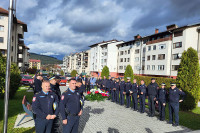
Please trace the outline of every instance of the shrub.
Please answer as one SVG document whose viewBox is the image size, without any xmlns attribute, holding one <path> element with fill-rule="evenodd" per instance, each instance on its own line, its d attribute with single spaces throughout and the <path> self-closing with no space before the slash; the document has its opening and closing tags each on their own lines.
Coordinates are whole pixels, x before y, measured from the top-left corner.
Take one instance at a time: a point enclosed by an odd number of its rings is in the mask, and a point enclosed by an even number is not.
<svg viewBox="0 0 200 133">
<path fill-rule="evenodd" d="M 130 80 L 132 83 L 134 78 L 133 70 L 131 66 L 132 65 L 127 65 L 124 75 L 125 82 L 126 80 L 127 82 L 127 77 L 128 77 L 132 78 Z"/>
<path fill-rule="evenodd" d="M 101 75 L 101 76 L 103 80 L 104 75 L 108 80 L 109 74 L 109 68 L 106 66 L 104 66 L 104 69 L 103 67 Z"/>
<path fill-rule="evenodd" d="M 188 48 L 188 50 L 183 52 L 180 64 L 178 71 L 177 80 L 177 86 L 181 88 L 186 94 L 186 97 L 184 101 L 180 105 L 181 109 L 184 110 L 191 110 L 195 108 L 196 107 L 200 97 L 200 89 L 199 68 L 199 63 L 197 51 L 192 48 Z"/>
<path fill-rule="evenodd" d="M 71 72 L 71 76 L 74 77 L 76 76 L 77 72 L 78 71 L 74 70 Z"/>
</svg>

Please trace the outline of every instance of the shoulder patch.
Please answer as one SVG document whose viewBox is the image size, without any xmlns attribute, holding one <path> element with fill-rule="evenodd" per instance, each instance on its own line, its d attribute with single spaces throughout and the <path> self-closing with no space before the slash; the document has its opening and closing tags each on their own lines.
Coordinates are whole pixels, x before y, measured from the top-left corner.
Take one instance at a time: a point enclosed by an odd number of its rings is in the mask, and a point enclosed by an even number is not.
<svg viewBox="0 0 200 133">
<path fill-rule="evenodd" d="M 35 102 L 36 98 L 37 97 L 33 97 L 32 101 Z"/>
</svg>

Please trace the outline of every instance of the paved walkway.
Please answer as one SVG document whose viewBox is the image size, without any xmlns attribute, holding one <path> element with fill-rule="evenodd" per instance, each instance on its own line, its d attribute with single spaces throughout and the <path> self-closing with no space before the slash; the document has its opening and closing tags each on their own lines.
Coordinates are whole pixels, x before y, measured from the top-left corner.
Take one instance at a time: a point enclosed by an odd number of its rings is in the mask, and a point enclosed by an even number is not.
<svg viewBox="0 0 200 133">
<path fill-rule="evenodd" d="M 106 102 L 94 102 L 86 101 L 84 107 L 83 114 L 80 119 L 79 130 L 79 132 L 88 133 L 108 133 L 106 132 L 113 133 L 161 133 L 168 132 L 179 133 L 186 132 L 190 131 L 190 130 L 184 127 L 178 126 L 179 127 L 174 127 L 166 122 L 167 121 L 160 121 L 155 117 L 152 118 L 148 117 L 146 113 L 142 114 L 139 113 L 132 110 L 111 102 L 107 100 L 104 101 Z"/>
</svg>

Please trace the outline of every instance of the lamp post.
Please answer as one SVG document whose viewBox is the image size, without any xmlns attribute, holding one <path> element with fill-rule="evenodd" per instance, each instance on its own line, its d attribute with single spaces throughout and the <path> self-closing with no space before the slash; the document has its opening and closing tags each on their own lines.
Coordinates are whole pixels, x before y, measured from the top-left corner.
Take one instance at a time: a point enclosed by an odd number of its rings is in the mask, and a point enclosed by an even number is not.
<svg viewBox="0 0 200 133">
<path fill-rule="evenodd" d="M 8 27 L 8 31 L 7 46 L 7 58 L 6 71 L 6 75 L 5 80 L 6 78 L 5 85 L 5 89 L 4 104 L 4 120 L 3 133 L 7 133 L 7 129 L 8 117 L 8 107 L 9 95 L 10 79 L 10 63 L 11 65 L 10 56 L 10 50 L 12 39 L 11 41 L 12 37 L 12 33 L 13 19 L 13 0 L 10 0 L 9 11 Z"/>
</svg>

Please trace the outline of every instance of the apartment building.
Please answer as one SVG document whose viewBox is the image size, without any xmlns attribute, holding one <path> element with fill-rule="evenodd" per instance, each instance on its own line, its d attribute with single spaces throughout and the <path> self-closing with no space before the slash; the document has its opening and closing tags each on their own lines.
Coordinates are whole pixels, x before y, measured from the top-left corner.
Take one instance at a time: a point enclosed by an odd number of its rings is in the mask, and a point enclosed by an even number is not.
<svg viewBox="0 0 200 133">
<path fill-rule="evenodd" d="M 90 70 L 91 74 L 92 74 L 96 77 L 101 74 L 102 70 L 104 66 L 108 66 L 110 73 L 111 76 L 116 77 L 118 75 L 117 70 L 117 66 L 118 50 L 117 45 L 125 42 L 116 40 L 111 40 L 109 41 L 105 41 L 91 45 L 90 48 Z"/>
<path fill-rule="evenodd" d="M 29 59 L 29 68 L 31 68 L 36 67 L 38 71 L 39 70 L 41 69 L 41 61 L 39 60 L 33 59 Z"/>
<path fill-rule="evenodd" d="M 28 51 L 29 49 L 24 43 L 24 32 L 27 32 L 27 25 L 21 21 L 17 19 L 15 15 L 14 14 L 13 23 L 13 28 L 12 26 L 13 32 L 12 36 L 11 51 L 11 62 L 16 63 L 20 69 L 21 71 L 25 71 L 26 68 L 28 68 L 29 60 L 29 55 Z M 5 56 L 7 56 L 7 46 L 8 28 L 8 11 L 0 7 L 0 52 Z"/>
</svg>

